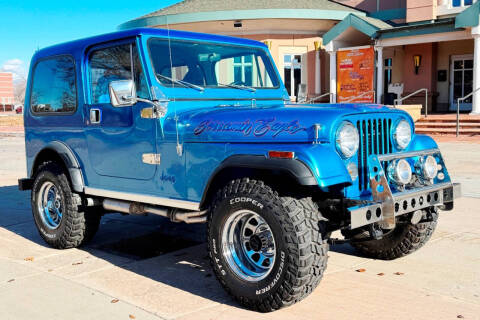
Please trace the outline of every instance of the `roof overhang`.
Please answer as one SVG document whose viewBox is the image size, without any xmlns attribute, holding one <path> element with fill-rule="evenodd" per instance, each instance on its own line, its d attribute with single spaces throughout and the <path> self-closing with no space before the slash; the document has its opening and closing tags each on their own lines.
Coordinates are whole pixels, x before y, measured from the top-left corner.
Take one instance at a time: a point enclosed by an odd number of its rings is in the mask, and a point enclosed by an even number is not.
<svg viewBox="0 0 480 320">
<path fill-rule="evenodd" d="M 341 37 L 345 33 L 353 29 L 371 38 L 375 38 L 380 28 L 366 21 L 356 14 L 349 14 L 348 16 L 334 27 L 323 36 L 323 44 L 326 45 L 332 41 Z"/>
<path fill-rule="evenodd" d="M 378 30 L 378 39 L 383 39 L 405 37 L 423 35 L 441 33 L 452 32 L 462 30 L 461 28 L 455 28 L 455 19 L 445 19 L 445 20 L 407 25 L 385 30 Z"/>
<path fill-rule="evenodd" d="M 129 21 L 120 25 L 118 28 L 121 30 L 162 25 L 170 25 L 187 23 L 211 21 L 236 20 L 263 19 L 310 19 L 333 20 L 344 20 L 347 16 L 351 14 L 351 11 L 336 10 L 292 9 L 264 9 L 260 10 L 242 10 L 222 11 L 200 12 L 179 14 L 150 16 Z M 366 16 L 365 13 L 359 12 L 355 15 L 362 16 Z"/>
<path fill-rule="evenodd" d="M 408 38 L 410 42 L 415 43 L 415 38 L 419 41 L 430 35 L 432 43 L 436 41 L 433 39 L 449 39 L 453 38 L 448 34 L 462 36 L 458 39 L 464 39 L 469 37 L 465 35 L 465 27 L 470 26 L 478 25 L 480 10 L 480 1 L 455 18 L 446 19 L 434 21 L 428 21 L 400 26 L 383 28 L 381 24 L 375 25 L 369 23 L 370 18 L 360 17 L 352 14 L 334 27 L 323 36 L 323 44 L 327 45 L 334 40 L 341 44 L 350 42 L 354 35 L 360 33 L 363 37 L 368 36 L 370 40 L 374 39 L 385 44 L 390 43 L 404 43 L 398 39 Z M 352 43 L 358 46 L 359 43 Z M 434 35 L 442 35 L 437 37 Z M 394 40 L 393 42 L 386 40 Z"/>
<path fill-rule="evenodd" d="M 455 27 L 458 28 L 476 27 L 479 26 L 480 12 L 480 2 L 478 1 L 472 5 L 468 8 L 463 11 L 459 14 L 457 16 L 455 20 Z"/>
</svg>

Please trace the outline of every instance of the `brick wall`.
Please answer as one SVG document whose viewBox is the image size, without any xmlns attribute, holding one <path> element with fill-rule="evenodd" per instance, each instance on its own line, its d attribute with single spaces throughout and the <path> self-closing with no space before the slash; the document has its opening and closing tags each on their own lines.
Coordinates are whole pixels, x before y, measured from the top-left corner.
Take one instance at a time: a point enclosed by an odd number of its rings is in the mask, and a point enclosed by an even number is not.
<svg viewBox="0 0 480 320">
<path fill-rule="evenodd" d="M 6 104 L 7 105 L 13 105 L 14 103 L 14 94 L 13 79 L 13 75 L 10 73 L 0 73 L 0 105 Z M 3 108 L 0 108 L 1 109 L 3 110 Z"/>
</svg>

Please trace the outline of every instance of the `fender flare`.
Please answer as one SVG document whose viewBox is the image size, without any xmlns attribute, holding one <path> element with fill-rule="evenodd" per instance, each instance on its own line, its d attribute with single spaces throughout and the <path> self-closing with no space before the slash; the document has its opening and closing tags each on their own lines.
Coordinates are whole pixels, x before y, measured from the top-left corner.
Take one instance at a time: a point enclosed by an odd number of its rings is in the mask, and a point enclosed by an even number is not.
<svg viewBox="0 0 480 320">
<path fill-rule="evenodd" d="M 82 172 L 81 167 L 77 158 L 72 150 L 64 142 L 58 141 L 52 141 L 39 152 L 35 158 L 34 163 L 31 170 L 30 177 L 33 178 L 35 173 L 34 170 L 38 165 L 37 161 L 39 156 L 43 151 L 48 150 L 54 151 L 55 153 L 59 155 L 68 171 L 70 178 L 73 190 L 77 192 L 84 192 L 85 185 Z"/>
<path fill-rule="evenodd" d="M 318 186 L 317 180 L 311 170 L 305 163 L 297 159 L 277 159 L 267 158 L 262 155 L 233 155 L 224 160 L 215 170 L 211 175 L 204 190 L 201 202 L 203 204 L 207 197 L 207 195 L 214 180 L 221 171 L 228 168 L 244 168 L 281 171 L 288 172 L 300 185 L 307 186 Z"/>
</svg>

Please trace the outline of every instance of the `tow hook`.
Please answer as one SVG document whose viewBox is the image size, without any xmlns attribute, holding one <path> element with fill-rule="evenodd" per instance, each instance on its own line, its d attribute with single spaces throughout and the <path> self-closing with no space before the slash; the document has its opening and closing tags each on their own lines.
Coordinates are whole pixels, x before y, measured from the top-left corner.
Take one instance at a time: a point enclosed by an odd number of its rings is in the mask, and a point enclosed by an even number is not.
<svg viewBox="0 0 480 320">
<path fill-rule="evenodd" d="M 375 240 L 380 240 L 382 239 L 384 234 L 383 232 L 377 223 L 373 223 L 375 224 L 371 224 L 369 228 L 370 237 Z"/>
</svg>

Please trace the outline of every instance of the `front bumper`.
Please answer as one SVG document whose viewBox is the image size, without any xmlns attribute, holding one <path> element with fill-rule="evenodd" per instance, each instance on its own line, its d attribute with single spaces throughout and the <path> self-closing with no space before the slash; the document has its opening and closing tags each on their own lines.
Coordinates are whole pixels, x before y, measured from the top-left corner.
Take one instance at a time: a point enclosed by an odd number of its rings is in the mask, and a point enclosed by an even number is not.
<svg viewBox="0 0 480 320">
<path fill-rule="evenodd" d="M 453 200 L 461 196 L 461 185 L 457 183 L 446 182 L 438 183 L 408 191 L 392 193 L 391 189 L 388 182 L 381 164 L 384 161 L 388 161 L 405 158 L 422 156 L 430 154 L 440 154 L 437 149 L 417 152 L 413 152 L 394 155 L 382 156 L 372 155 L 369 159 L 369 170 L 373 201 L 367 203 L 356 207 L 349 208 L 350 216 L 350 228 L 354 229 L 375 223 L 379 223 L 382 228 L 387 229 L 393 229 L 396 224 L 396 217 L 430 207 L 438 206 L 444 210 L 453 210 Z"/>
</svg>

